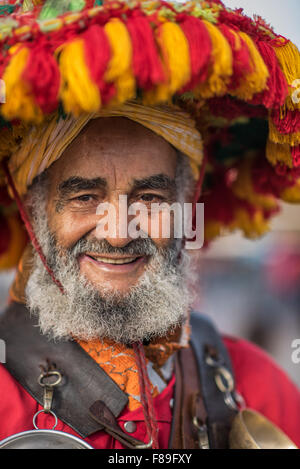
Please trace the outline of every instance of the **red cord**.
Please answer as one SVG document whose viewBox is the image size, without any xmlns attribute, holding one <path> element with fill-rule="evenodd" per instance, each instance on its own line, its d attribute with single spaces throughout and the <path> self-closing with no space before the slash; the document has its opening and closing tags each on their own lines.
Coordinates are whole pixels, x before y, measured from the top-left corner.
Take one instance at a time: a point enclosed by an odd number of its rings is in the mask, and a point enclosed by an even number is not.
<svg viewBox="0 0 300 469">
<path fill-rule="evenodd" d="M 48 266 L 46 258 L 38 241 L 35 235 L 34 231 L 24 206 L 16 188 L 8 167 L 7 161 L 3 161 L 2 166 L 4 171 L 7 178 L 8 185 L 9 185 L 12 191 L 17 205 L 22 219 L 25 225 L 28 234 L 34 248 L 40 257 L 41 260 L 47 271 L 56 285 L 57 285 L 61 292 L 64 293 L 63 287 L 61 283 L 56 279 L 54 274 L 50 267 Z"/>
<path fill-rule="evenodd" d="M 133 344 L 133 348 L 135 353 L 138 370 L 141 399 L 142 406 L 149 439 L 152 438 L 152 449 L 158 449 L 158 427 L 156 419 L 151 391 L 150 382 L 147 371 L 145 355 L 143 346 L 141 342 Z"/>
</svg>

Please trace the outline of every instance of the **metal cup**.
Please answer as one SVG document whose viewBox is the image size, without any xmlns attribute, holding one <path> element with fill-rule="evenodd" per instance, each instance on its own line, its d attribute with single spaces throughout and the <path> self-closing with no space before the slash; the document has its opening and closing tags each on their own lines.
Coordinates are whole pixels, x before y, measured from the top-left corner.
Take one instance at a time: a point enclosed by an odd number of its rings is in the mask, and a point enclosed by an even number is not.
<svg viewBox="0 0 300 469">
<path fill-rule="evenodd" d="M 88 444 L 79 438 L 67 433 L 54 430 L 32 430 L 19 433 L 11 436 L 4 440 L 0 441 L 0 449 L 94 449 Z"/>
<path fill-rule="evenodd" d="M 233 422 L 229 437 L 229 443 L 230 449 L 298 449 L 294 443 L 277 427 L 266 418 L 257 412 L 249 409 L 244 409 L 238 413 Z"/>
</svg>

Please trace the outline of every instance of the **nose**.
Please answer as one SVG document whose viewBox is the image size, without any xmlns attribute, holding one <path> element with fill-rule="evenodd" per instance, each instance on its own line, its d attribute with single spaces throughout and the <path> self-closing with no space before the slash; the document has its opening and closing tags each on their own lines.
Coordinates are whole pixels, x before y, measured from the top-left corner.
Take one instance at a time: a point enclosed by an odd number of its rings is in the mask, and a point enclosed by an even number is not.
<svg viewBox="0 0 300 469">
<path fill-rule="evenodd" d="M 112 197 L 110 201 L 99 205 L 97 209 L 97 215 L 101 216 L 96 228 L 96 235 L 97 239 L 106 239 L 112 247 L 124 247 L 132 241 L 132 239 L 128 233 L 128 216 L 127 195 L 118 195 Z"/>
</svg>

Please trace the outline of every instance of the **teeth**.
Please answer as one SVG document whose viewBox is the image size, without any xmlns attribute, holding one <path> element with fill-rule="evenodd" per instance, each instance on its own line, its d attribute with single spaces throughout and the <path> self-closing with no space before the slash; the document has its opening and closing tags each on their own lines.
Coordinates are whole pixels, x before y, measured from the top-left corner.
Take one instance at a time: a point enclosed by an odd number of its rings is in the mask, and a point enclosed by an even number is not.
<svg viewBox="0 0 300 469">
<path fill-rule="evenodd" d="M 123 264 L 127 264 L 135 261 L 138 258 L 131 258 L 115 259 L 98 257 L 96 258 L 93 257 L 94 260 L 105 263 L 110 264 L 116 264 L 120 265 Z"/>
</svg>

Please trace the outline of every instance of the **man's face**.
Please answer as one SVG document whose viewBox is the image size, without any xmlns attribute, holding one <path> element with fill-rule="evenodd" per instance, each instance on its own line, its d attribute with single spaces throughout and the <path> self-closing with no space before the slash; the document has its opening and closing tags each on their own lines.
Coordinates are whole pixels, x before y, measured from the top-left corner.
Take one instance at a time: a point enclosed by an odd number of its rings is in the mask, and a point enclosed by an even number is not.
<svg viewBox="0 0 300 469">
<path fill-rule="evenodd" d="M 97 241 L 97 226 L 99 219 L 96 210 L 100 203 L 110 203 L 115 208 L 117 229 L 116 236 L 111 237 L 107 235 L 105 239 L 113 248 L 123 248 L 129 245 L 132 240 L 129 236 L 125 238 L 119 236 L 124 218 L 119 212 L 119 195 L 126 195 L 128 205 L 139 201 L 149 208 L 150 218 L 150 204 L 164 202 L 171 204 L 176 201 L 175 179 L 177 155 L 172 146 L 149 130 L 125 118 L 99 118 L 91 121 L 67 149 L 59 160 L 53 164 L 49 170 L 49 195 L 47 207 L 47 216 L 50 230 L 54 235 L 62 254 L 77 244 L 80 240 Z M 89 251 L 78 255 L 80 271 L 95 288 L 101 290 L 100 286 L 104 284 L 121 293 L 126 293 L 139 279 L 151 261 L 151 255 L 122 254 L 111 251 L 113 253 L 100 253 Z M 165 239 L 160 236 L 152 239 L 157 248 L 165 248 L 171 243 L 171 239 Z"/>
</svg>

